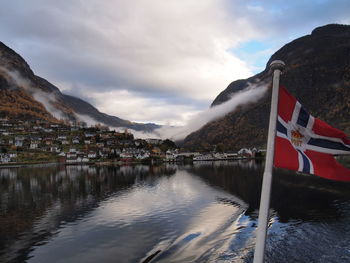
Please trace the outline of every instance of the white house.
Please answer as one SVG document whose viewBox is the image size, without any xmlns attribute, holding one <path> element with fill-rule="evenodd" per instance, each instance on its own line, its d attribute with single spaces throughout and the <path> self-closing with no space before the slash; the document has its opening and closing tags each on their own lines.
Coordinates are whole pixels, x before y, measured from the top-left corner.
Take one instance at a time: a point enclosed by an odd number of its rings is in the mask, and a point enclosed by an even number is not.
<svg viewBox="0 0 350 263">
<path fill-rule="evenodd" d="M 136 159 L 141 160 L 142 160 L 146 159 L 150 157 L 150 152 L 148 151 L 143 151 L 141 152 L 136 155 Z"/>
<path fill-rule="evenodd" d="M 75 158 L 77 157 L 77 153 L 75 152 L 68 152 L 66 155 L 67 159 L 70 158 L 70 159 Z"/>
<path fill-rule="evenodd" d="M 39 141 L 31 141 L 30 145 L 30 149 L 37 149 L 39 145 Z"/>
<path fill-rule="evenodd" d="M 193 161 L 206 161 L 213 160 L 216 158 L 210 153 L 206 153 L 208 154 L 203 154 L 196 156 L 193 157 Z"/>
<path fill-rule="evenodd" d="M 59 153 L 60 151 L 60 149 L 56 146 L 51 146 L 50 148 L 50 152 L 54 152 Z"/>
<path fill-rule="evenodd" d="M 253 153 L 252 150 L 245 148 L 243 148 L 238 151 L 238 155 L 244 157 L 252 157 Z"/>
<path fill-rule="evenodd" d="M 18 154 L 17 156 L 17 153 L 10 153 L 8 154 L 10 158 L 17 158 Z"/>
<path fill-rule="evenodd" d="M 168 161 L 175 161 L 177 156 L 178 156 L 178 150 L 170 150 L 170 149 L 166 151 L 165 160 Z"/>
<path fill-rule="evenodd" d="M 224 160 L 228 158 L 226 154 L 227 153 L 214 153 L 213 155 L 215 159 L 220 160 Z"/>
<path fill-rule="evenodd" d="M 17 139 L 16 137 L 15 142 L 15 146 L 18 147 L 22 147 L 23 145 L 23 143 L 24 139 Z"/>
<path fill-rule="evenodd" d="M 9 156 L 10 155 L 4 154 L 0 154 L 0 163 L 9 163 L 11 160 Z"/>
<path fill-rule="evenodd" d="M 97 158 L 97 153 L 92 151 L 91 150 L 88 154 L 88 158 L 93 158 L 91 159 Z"/>
</svg>

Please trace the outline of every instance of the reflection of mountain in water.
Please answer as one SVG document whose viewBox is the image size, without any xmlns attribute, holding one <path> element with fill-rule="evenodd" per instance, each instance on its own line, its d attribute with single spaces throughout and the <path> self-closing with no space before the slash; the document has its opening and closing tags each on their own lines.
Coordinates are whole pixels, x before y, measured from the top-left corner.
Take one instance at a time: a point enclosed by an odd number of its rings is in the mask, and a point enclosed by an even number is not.
<svg viewBox="0 0 350 263">
<path fill-rule="evenodd" d="M 203 162 L 193 165 L 179 166 L 175 165 L 106 167 L 86 166 L 54 166 L 0 169 L 0 261 L 13 261 L 46 262 L 63 260 L 67 262 L 113 262 L 117 255 L 119 262 L 166 262 L 172 261 L 187 262 L 188 257 L 203 262 L 229 261 L 234 262 L 251 262 L 256 226 L 256 213 L 259 203 L 263 164 L 252 161 L 227 162 Z M 350 197 L 349 184 L 332 182 L 311 176 L 300 176 L 278 170 L 274 176 L 269 236 L 267 250 L 267 259 L 269 263 L 280 262 L 280 258 L 286 258 L 286 262 L 302 262 L 306 258 L 314 262 L 327 250 L 328 262 L 349 262 L 350 257 L 345 256 L 343 261 L 337 261 L 349 242 Z M 339 246 L 330 252 L 335 242 Z"/>
<path fill-rule="evenodd" d="M 271 206 L 277 213 L 281 221 L 293 219 L 310 220 L 315 220 L 318 214 L 324 218 L 332 219 L 340 215 L 334 202 L 350 199 L 350 184 L 326 180 L 315 176 L 297 175 L 295 173 L 280 170 L 276 170 L 274 174 L 273 180 L 271 200 Z M 240 161 L 234 162 L 230 161 L 222 162 L 203 162 L 199 164 L 195 164 L 189 171 L 204 179 L 212 185 L 222 188 L 246 202 L 249 206 L 247 214 L 254 218 L 257 216 L 256 210 L 259 206 L 263 171 L 263 163 L 252 160 L 247 161 Z"/>
<path fill-rule="evenodd" d="M 115 194 L 131 187 L 140 181 L 144 184 L 151 184 L 155 182 L 159 175 L 173 175 L 176 170 L 172 165 L 162 166 L 139 166 L 107 167 L 73 166 L 55 166 L 8 169 L 0 169 L 0 231 L 1 235 L 0 246 L 0 256 L 8 261 L 24 261 L 32 246 L 54 235 L 62 223 L 66 224 L 75 221 L 99 206 L 100 202 Z"/>
</svg>

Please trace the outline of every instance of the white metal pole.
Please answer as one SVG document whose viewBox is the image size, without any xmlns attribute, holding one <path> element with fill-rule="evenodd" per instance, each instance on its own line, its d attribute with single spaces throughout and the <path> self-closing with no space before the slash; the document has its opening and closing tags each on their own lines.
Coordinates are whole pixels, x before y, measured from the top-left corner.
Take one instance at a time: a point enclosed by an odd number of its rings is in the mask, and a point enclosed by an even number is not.
<svg viewBox="0 0 350 263">
<path fill-rule="evenodd" d="M 272 177 L 273 164 L 274 156 L 274 151 L 276 128 L 277 115 L 278 103 L 279 83 L 280 75 L 285 66 L 284 61 L 276 60 L 270 63 L 270 67 L 273 71 L 273 81 L 272 94 L 270 115 L 269 124 L 268 134 L 267 149 L 264 173 L 262 187 L 260 204 L 259 213 L 257 233 L 255 249 L 254 254 L 254 259 L 253 263 L 263 263 L 264 259 L 265 246 L 268 223 L 269 214 L 270 196 Z"/>
</svg>

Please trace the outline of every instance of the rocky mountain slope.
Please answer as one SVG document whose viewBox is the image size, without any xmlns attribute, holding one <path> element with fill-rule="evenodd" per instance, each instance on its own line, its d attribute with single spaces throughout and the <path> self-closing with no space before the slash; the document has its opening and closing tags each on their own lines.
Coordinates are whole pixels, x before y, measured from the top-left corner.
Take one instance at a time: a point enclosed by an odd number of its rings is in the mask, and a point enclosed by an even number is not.
<svg viewBox="0 0 350 263">
<path fill-rule="evenodd" d="M 60 120 L 77 121 L 84 120 L 78 116 L 87 117 L 92 120 L 102 124 L 114 127 L 123 127 L 141 131 L 151 131 L 159 126 L 155 124 L 143 124 L 131 122 L 120 118 L 103 113 L 87 102 L 81 99 L 71 96 L 63 94 L 58 88 L 43 78 L 36 76 L 24 59 L 14 51 L 0 41 L 0 117 L 13 119 L 36 120 L 46 120 L 52 122 L 59 122 Z"/>
<path fill-rule="evenodd" d="M 75 120 L 74 115 L 72 110 L 63 103 L 60 91 L 54 86 L 45 80 L 35 75 L 23 58 L 14 51 L 2 43 L 0 41 L 0 116 L 2 117 L 26 119 L 41 119 L 57 123 L 58 119 L 44 107 L 46 106 L 39 100 L 43 99 L 49 101 L 50 97 L 55 99 L 52 103 L 52 107 L 56 107 L 61 110 L 62 117 L 71 120 Z"/>
<path fill-rule="evenodd" d="M 288 43 L 274 54 L 267 63 L 268 66 L 273 60 L 283 60 L 287 66 L 281 78 L 281 82 L 304 106 L 313 115 L 350 134 L 350 26 L 332 24 L 317 28 L 310 34 Z M 206 149 L 212 149 L 216 144 L 227 149 L 235 150 L 245 147 L 264 147 L 266 143 L 270 103 L 270 96 L 267 92 L 265 97 L 256 103 L 252 103 L 239 108 L 223 117 L 207 124 L 199 130 L 186 137 L 184 141 L 184 147 L 195 149 L 199 148 Z M 212 108 L 228 100 L 232 94 L 247 87 L 249 83 L 258 83 L 271 80 L 271 74 L 267 66 L 264 71 L 248 79 L 234 81 L 213 100 Z"/>
</svg>

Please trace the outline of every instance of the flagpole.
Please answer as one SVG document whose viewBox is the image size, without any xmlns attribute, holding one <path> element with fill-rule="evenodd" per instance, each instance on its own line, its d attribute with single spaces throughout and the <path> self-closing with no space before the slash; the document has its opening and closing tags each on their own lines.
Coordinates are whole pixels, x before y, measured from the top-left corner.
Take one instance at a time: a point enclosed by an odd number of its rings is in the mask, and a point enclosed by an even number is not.
<svg viewBox="0 0 350 263">
<path fill-rule="evenodd" d="M 270 114 L 268 134 L 267 149 L 264 173 L 262 187 L 260 204 L 259 213 L 257 233 L 255 249 L 254 254 L 254 259 L 253 263 L 263 263 L 264 259 L 264 256 L 269 214 L 270 196 L 272 177 L 273 164 L 274 156 L 274 151 L 276 128 L 277 117 L 278 101 L 279 85 L 280 75 L 284 68 L 285 64 L 284 62 L 279 60 L 271 61 L 270 67 L 273 72 L 273 82 Z"/>
</svg>

